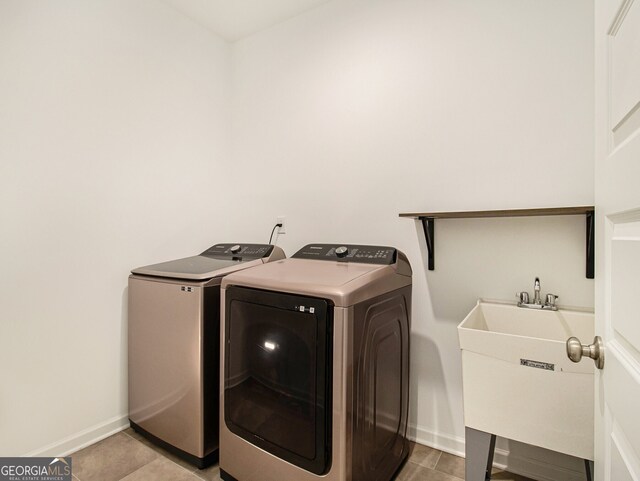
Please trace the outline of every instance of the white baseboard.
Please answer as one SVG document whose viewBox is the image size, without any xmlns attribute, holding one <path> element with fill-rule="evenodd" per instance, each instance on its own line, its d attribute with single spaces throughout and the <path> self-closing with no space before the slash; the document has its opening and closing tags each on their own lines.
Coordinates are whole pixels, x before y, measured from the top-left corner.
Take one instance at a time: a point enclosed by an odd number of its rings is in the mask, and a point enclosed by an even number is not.
<svg viewBox="0 0 640 481">
<path fill-rule="evenodd" d="M 496 448 L 494 456 L 494 467 L 524 476 L 542 481 L 584 481 L 586 476 L 584 471 L 577 471 L 568 466 L 564 466 L 533 458 L 513 455 L 507 450 Z M 411 440 L 457 456 L 464 457 L 465 451 L 465 439 L 447 434 L 428 430 L 416 425 L 409 425 L 408 436 Z"/>
<path fill-rule="evenodd" d="M 408 437 L 412 440 L 416 442 L 457 456 L 464 457 L 465 453 L 465 439 L 462 437 L 458 437 L 443 433 L 431 431 L 416 425 L 410 424 L 408 430 Z"/>
<path fill-rule="evenodd" d="M 50 444 L 32 451 L 23 456 L 29 457 L 65 456 L 84 448 L 123 430 L 129 426 L 128 415 L 123 416 L 118 416 L 104 422 L 91 427 Z"/>
</svg>

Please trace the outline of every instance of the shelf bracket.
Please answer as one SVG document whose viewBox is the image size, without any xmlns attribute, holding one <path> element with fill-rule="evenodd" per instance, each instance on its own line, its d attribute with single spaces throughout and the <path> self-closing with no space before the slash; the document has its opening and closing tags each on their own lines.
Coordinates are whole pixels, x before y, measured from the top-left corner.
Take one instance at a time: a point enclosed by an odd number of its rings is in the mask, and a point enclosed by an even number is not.
<svg viewBox="0 0 640 481">
<path fill-rule="evenodd" d="M 595 271 L 595 219 L 594 210 L 586 211 L 586 277 L 589 279 L 594 279 Z"/>
<path fill-rule="evenodd" d="M 432 217 L 419 217 L 422 223 L 425 236 L 427 250 L 428 256 L 428 270 L 433 271 L 435 267 L 435 256 L 434 251 L 435 247 L 434 236 L 434 231 L 435 219 Z"/>
</svg>

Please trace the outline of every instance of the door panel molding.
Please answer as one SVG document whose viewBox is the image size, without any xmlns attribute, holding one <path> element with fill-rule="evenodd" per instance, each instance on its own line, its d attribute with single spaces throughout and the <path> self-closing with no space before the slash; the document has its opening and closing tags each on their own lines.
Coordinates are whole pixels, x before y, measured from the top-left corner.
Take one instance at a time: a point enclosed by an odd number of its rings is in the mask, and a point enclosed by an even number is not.
<svg viewBox="0 0 640 481">
<path fill-rule="evenodd" d="M 617 422 L 614 422 L 611 437 L 611 456 L 616 462 L 612 464 L 612 481 L 623 481 L 628 480 L 632 481 L 640 479 L 640 466 L 637 465 L 637 457 L 633 453 L 633 448 L 631 444 L 620 427 Z"/>
<path fill-rule="evenodd" d="M 609 32 L 608 44 L 610 88 L 609 92 L 610 110 L 610 117 L 609 121 L 612 134 L 614 147 L 620 144 L 640 128 L 640 57 L 637 52 L 640 47 L 640 32 L 637 27 L 640 22 L 640 8 L 631 0 L 626 0 L 621 6 Z"/>
<path fill-rule="evenodd" d="M 624 0 L 620 6 L 618 12 L 614 18 L 609 29 L 607 33 L 610 36 L 615 37 L 619 30 L 626 17 L 626 16 L 635 0 Z"/>
</svg>

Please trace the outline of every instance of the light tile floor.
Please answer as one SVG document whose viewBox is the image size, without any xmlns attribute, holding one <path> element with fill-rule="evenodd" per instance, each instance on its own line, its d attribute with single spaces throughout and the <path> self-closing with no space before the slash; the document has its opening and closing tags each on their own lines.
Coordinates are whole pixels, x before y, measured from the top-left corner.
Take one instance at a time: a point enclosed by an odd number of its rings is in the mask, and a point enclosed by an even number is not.
<svg viewBox="0 0 640 481">
<path fill-rule="evenodd" d="M 72 455 L 73 477 L 80 481 L 220 481 L 219 468 L 215 465 L 203 470 L 198 469 L 163 449 L 154 445 L 134 431 L 129 428 L 125 430 L 77 452 Z M 464 477 L 464 459 L 418 444 L 412 443 L 409 458 L 396 477 L 396 481 L 461 481 Z M 527 478 L 495 470 L 492 479 L 498 481 L 534 481 Z"/>
</svg>

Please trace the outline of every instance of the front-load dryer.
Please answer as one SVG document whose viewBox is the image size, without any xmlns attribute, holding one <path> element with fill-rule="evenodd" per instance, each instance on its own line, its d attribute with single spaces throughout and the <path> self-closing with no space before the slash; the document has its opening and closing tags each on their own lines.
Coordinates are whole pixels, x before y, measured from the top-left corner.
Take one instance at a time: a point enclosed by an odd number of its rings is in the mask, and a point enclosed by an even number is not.
<svg viewBox="0 0 640 481">
<path fill-rule="evenodd" d="M 283 250 L 270 244 L 215 244 L 199 255 L 134 269 L 129 277 L 128 302 L 128 370 L 129 421 L 134 429 L 149 439 L 202 468 L 218 459 L 219 378 L 219 347 L 220 283 L 225 275 L 284 258 Z"/>
<path fill-rule="evenodd" d="M 408 454 L 407 425 L 409 390 L 410 317 L 412 272 L 406 256 L 393 247 L 375 246 L 311 244 L 300 250 L 293 257 L 227 276 L 222 282 L 221 349 L 220 469 L 222 480 L 230 481 L 390 481 Z"/>
</svg>

